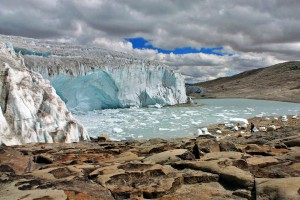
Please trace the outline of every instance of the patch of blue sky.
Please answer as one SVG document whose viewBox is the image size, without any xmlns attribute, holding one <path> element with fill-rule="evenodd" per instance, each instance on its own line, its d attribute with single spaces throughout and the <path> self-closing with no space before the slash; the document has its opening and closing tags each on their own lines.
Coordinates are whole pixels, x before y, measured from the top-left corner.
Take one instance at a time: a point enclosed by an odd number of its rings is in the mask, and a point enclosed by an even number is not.
<svg viewBox="0 0 300 200">
<path fill-rule="evenodd" d="M 221 46 L 218 47 L 204 48 L 197 49 L 192 47 L 182 47 L 176 48 L 172 50 L 163 49 L 159 48 L 153 46 L 150 41 L 145 39 L 142 37 L 138 37 L 134 38 L 125 38 L 125 40 L 131 43 L 134 49 L 150 49 L 155 50 L 159 53 L 170 54 L 170 53 L 177 54 L 183 54 L 198 53 L 211 54 L 219 56 L 230 55 L 223 52 L 223 47 Z"/>
<path fill-rule="evenodd" d="M 235 71 L 228 71 L 230 72 L 226 72 L 226 75 L 230 77 L 231 76 L 233 76 L 239 73 Z"/>
</svg>

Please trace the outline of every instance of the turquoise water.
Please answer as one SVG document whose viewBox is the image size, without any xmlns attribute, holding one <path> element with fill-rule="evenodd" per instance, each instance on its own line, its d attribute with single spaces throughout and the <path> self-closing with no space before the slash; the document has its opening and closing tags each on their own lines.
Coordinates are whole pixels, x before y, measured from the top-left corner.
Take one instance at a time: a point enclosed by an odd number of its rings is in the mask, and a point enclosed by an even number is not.
<svg viewBox="0 0 300 200">
<path fill-rule="evenodd" d="M 194 101 L 204 106 L 192 107 L 167 107 L 159 109 L 153 108 L 110 109 L 90 111 L 85 113 L 80 113 L 74 114 L 74 117 L 85 126 L 91 136 L 97 136 L 103 134 L 108 134 L 110 138 L 117 140 L 132 138 L 152 138 L 157 137 L 166 138 L 190 136 L 197 132 L 197 129 L 212 124 L 227 122 L 231 117 L 250 118 L 257 116 L 268 116 L 272 115 L 279 116 L 288 114 L 289 115 L 293 115 L 300 114 L 300 103 L 292 103 L 260 100 L 240 99 L 200 99 Z"/>
</svg>

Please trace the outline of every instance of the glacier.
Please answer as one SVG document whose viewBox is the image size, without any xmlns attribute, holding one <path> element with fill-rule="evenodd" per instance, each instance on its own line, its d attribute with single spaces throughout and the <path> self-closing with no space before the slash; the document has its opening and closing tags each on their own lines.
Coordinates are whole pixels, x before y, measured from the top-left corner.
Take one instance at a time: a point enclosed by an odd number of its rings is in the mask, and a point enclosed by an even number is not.
<svg viewBox="0 0 300 200">
<path fill-rule="evenodd" d="M 25 65 L 30 69 L 41 74 L 44 78 L 48 79 L 56 90 L 57 94 L 64 100 L 68 108 L 72 111 L 86 111 L 111 108 L 141 107 L 158 104 L 163 105 L 172 105 L 186 103 L 187 99 L 184 80 L 182 75 L 173 71 L 167 66 L 158 62 L 135 57 L 131 55 L 119 52 L 110 51 L 98 48 L 72 45 L 68 43 L 62 43 L 10 36 L 11 37 L 0 36 L 0 38 L 4 39 L 12 43 L 16 49 L 21 49 L 24 54 Z"/>
<path fill-rule="evenodd" d="M 88 134 L 84 127 L 76 121 L 68 110 L 65 104 L 56 93 L 55 89 L 50 85 L 49 81 L 44 79 L 41 75 L 26 68 L 24 64 L 24 59 L 19 55 L 15 54 L 11 44 L 5 44 L 0 41 L 0 63 L 1 67 L 0 72 L 0 131 L 0 145 L 18 145 L 28 143 L 45 142 L 49 143 L 58 142 L 64 142 L 68 143 L 89 140 Z"/>
<path fill-rule="evenodd" d="M 181 75 L 170 70 L 164 65 L 143 60 L 133 60 L 129 58 L 124 58 L 116 60 L 108 60 L 107 62 L 99 64 L 94 60 L 89 60 L 89 63 L 85 63 L 85 59 L 79 58 L 49 57 L 49 58 L 33 56 L 25 56 L 26 67 L 27 66 L 34 71 L 38 72 L 48 79 L 61 97 L 66 103 L 69 109 L 84 111 L 99 109 L 116 108 L 122 108 L 134 106 L 142 107 L 149 105 L 153 105 L 157 103 L 163 105 L 171 105 L 185 103 L 187 98 L 186 96 L 184 80 Z"/>
</svg>

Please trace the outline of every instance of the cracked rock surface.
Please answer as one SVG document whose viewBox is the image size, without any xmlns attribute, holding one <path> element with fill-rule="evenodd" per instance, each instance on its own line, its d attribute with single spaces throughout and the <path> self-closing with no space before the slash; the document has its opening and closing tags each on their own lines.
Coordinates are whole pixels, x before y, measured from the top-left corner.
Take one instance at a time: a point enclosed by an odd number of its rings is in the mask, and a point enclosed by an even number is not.
<svg viewBox="0 0 300 200">
<path fill-rule="evenodd" d="M 261 200 L 270 199 L 286 199 L 299 200 L 300 182 L 300 148 L 297 143 L 291 143 L 290 147 L 278 144 L 300 136 L 299 118 L 276 130 L 265 132 L 257 132 L 250 135 L 247 131 L 243 136 L 232 131 L 231 136 L 225 135 L 219 138 L 201 136 L 188 138 L 136 140 L 130 141 L 100 141 L 96 139 L 89 142 L 85 142 L 66 144 L 59 143 L 47 144 L 30 144 L 0 148 L 0 193 L 1 199 L 148 199 L 201 199 L 257 199 Z M 193 147 L 196 143 L 199 147 L 199 150 L 203 149 L 200 159 L 195 159 L 193 153 Z M 234 148 L 219 148 L 229 143 L 234 144 Z M 264 137 L 264 143 L 259 139 Z"/>
</svg>

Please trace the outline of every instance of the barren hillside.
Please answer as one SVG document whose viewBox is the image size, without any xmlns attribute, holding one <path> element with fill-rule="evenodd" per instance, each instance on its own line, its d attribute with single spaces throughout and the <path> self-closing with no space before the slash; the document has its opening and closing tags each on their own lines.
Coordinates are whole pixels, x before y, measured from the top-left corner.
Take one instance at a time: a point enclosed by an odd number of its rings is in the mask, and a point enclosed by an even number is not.
<svg viewBox="0 0 300 200">
<path fill-rule="evenodd" d="M 196 84 L 196 85 L 205 89 L 207 91 L 203 94 L 198 94 L 193 96 L 199 97 L 210 98 L 245 98 L 262 99 L 283 101 L 296 102 L 300 103 L 300 61 L 292 61 L 290 62 L 282 63 L 267 67 L 244 72 L 231 77 L 218 78 L 214 80 Z"/>
</svg>

